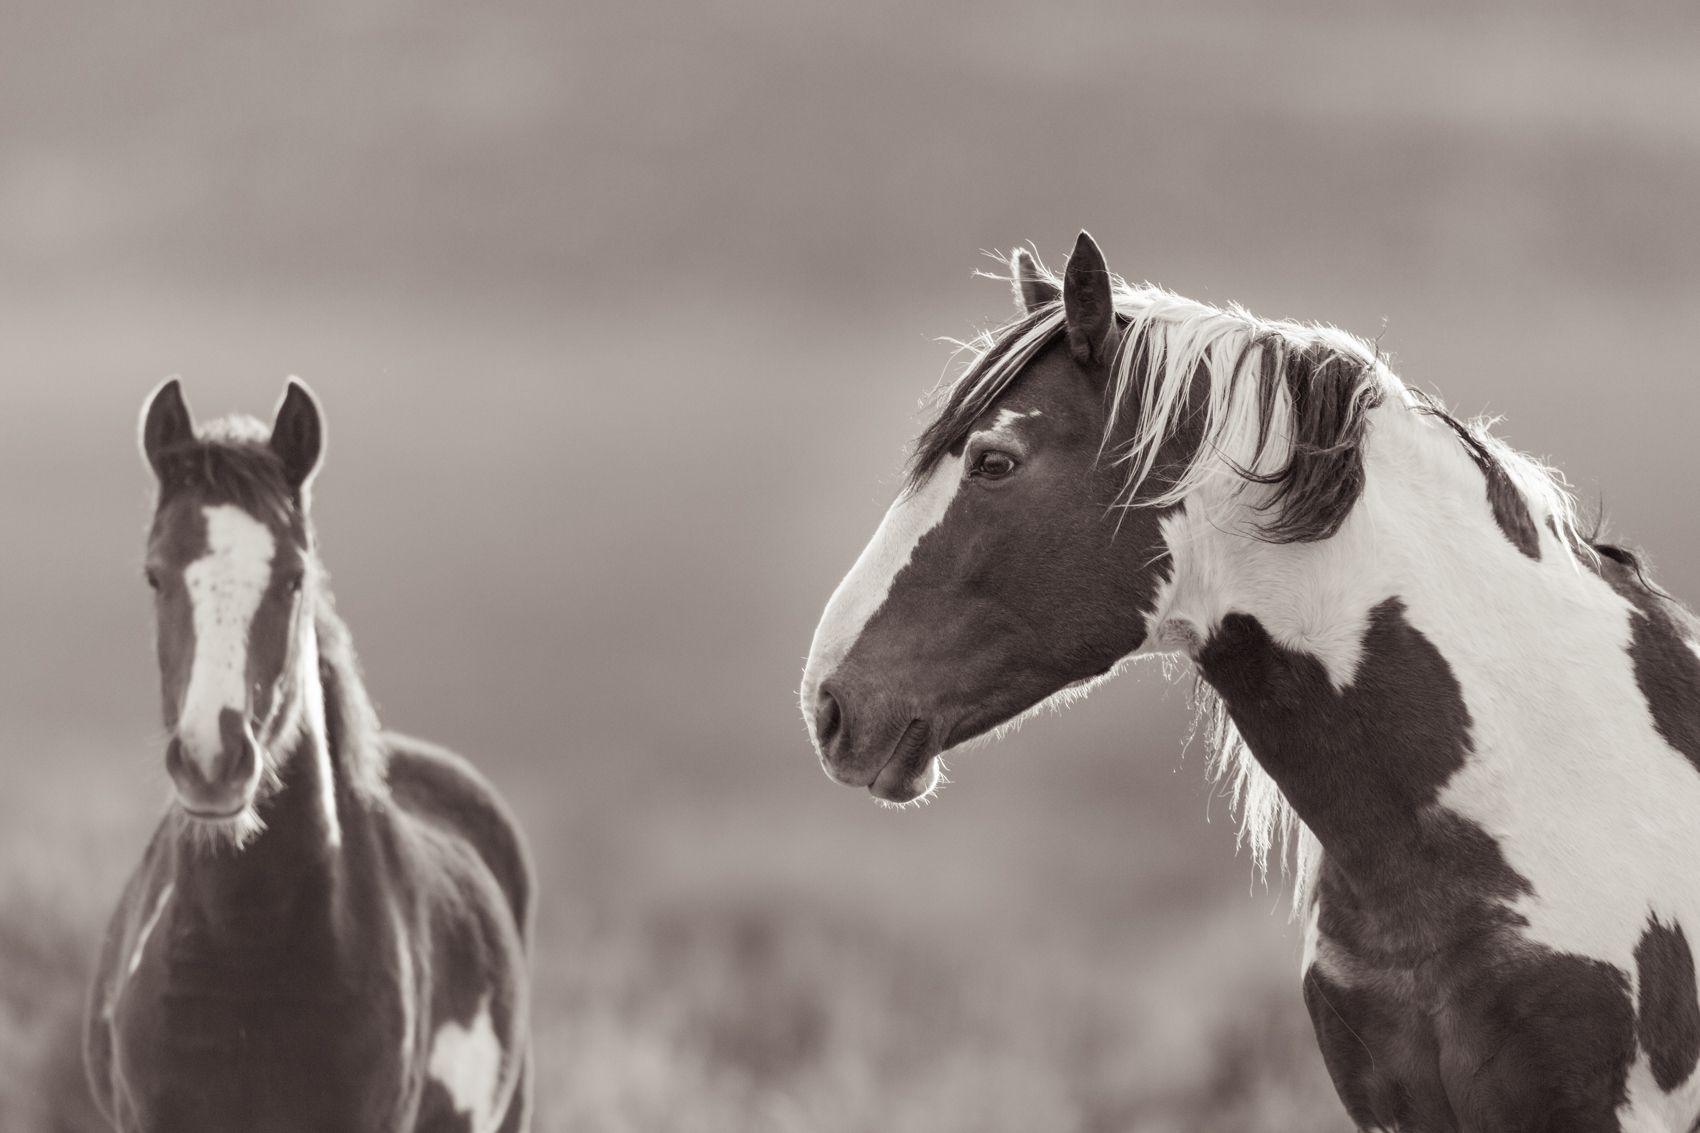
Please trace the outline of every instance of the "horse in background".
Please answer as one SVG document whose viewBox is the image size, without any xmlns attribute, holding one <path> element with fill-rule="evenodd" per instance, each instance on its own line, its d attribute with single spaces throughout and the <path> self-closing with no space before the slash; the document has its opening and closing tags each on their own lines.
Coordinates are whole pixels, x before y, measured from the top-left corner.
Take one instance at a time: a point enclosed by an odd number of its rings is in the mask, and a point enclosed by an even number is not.
<svg viewBox="0 0 1700 1133">
<path fill-rule="evenodd" d="M 448 751 L 379 730 L 345 627 L 332 607 L 309 515 L 309 487 L 321 459 L 325 431 L 318 406 L 304 385 L 291 379 L 271 428 L 235 417 L 196 430 L 176 379 L 157 388 L 144 409 L 140 443 L 159 490 L 147 546 L 146 578 L 154 593 L 171 805 L 126 887 L 103 942 L 86 1022 L 85 1056 L 91 1088 L 107 1119 L 122 1133 L 263 1131 L 521 1133 L 530 1121 L 528 960 L 534 882 L 523 836 L 492 788 L 468 763 Z"/>
<path fill-rule="evenodd" d="M 1700 931 L 1700 627 L 1625 550 L 1581 537 L 1571 496 L 1557 476 L 1405 385 L 1368 343 L 1331 328 L 1256 318 L 1113 277 L 1095 243 L 1083 232 L 1060 278 L 1023 251 L 1009 261 L 1021 315 L 982 338 L 917 443 L 905 488 L 825 608 L 801 685 L 802 711 L 827 774 L 899 805 L 938 788 L 940 754 L 1106 678 L 1143 653 L 1188 658 L 1211 703 L 1214 766 L 1228 778 L 1257 864 L 1296 857 L 1295 911 L 1306 923 L 1302 986 L 1321 1052 L 1344 1107 L 1361 1130 L 1438 1131 L 1690 1131 L 1700 1113 L 1700 1006 L 1689 934 Z"/>
</svg>

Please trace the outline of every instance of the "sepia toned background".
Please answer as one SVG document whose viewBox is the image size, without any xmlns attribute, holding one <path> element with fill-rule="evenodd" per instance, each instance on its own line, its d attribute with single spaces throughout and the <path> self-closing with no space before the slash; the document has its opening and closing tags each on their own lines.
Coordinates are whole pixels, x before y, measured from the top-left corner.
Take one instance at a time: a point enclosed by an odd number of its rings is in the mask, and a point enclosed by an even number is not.
<svg viewBox="0 0 1700 1133">
<path fill-rule="evenodd" d="M 1502 436 L 1559 464 L 1684 599 L 1700 598 L 1700 523 L 1691 490 L 1700 377 L 1700 10 L 1672 5 L 1281 4 L 816 3 L 447 5 L 332 1 L 261 8 L 179 0 L 91 12 L 56 4 L 11 12 L 0 58 L 0 1129 L 94 1131 L 76 1058 L 77 1013 L 99 929 L 166 798 L 141 538 L 150 487 L 132 440 L 142 396 L 177 372 L 197 413 L 268 412 L 291 372 L 311 382 L 329 414 L 330 449 L 315 501 L 324 554 L 386 722 L 466 751 L 495 779 L 527 823 L 544 882 L 537 975 L 540 1130 L 969 1132 L 1344 1129 L 1297 994 L 1299 939 L 1278 889 L 1254 885 L 1188 733 L 1187 691 L 1149 667 L 994 746 L 953 759 L 953 783 L 931 807 L 894 813 L 823 778 L 807 745 L 793 694 L 818 610 L 877 522 L 948 345 L 1010 310 L 979 252 L 1030 239 L 1055 262 L 1088 226 L 1121 273 L 1270 314 L 1330 321 L 1378 340 L 1403 375 L 1466 412 L 1505 413 Z"/>
</svg>

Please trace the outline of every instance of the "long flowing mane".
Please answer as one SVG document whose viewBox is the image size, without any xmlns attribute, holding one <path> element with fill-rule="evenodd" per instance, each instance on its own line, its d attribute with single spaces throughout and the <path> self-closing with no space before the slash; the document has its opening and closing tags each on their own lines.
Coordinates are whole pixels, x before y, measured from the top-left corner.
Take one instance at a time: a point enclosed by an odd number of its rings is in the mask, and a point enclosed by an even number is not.
<svg viewBox="0 0 1700 1133">
<path fill-rule="evenodd" d="M 336 611 L 326 572 L 318 559 L 316 534 L 304 498 L 298 501 L 289 487 L 282 465 L 267 443 L 268 429 L 256 419 L 239 415 L 205 423 L 194 440 L 162 454 L 160 502 L 185 490 L 207 499 L 233 503 L 256 515 L 270 516 L 298 532 L 313 564 L 308 576 L 314 589 L 315 617 L 328 744 L 341 774 L 354 792 L 369 797 L 383 787 L 386 755 L 377 714 L 361 676 L 350 632 Z"/>
<path fill-rule="evenodd" d="M 1596 549 L 1578 532 L 1575 500 L 1560 474 L 1490 435 L 1487 421 L 1463 421 L 1446 411 L 1436 397 L 1406 387 L 1373 344 L 1332 326 L 1259 318 L 1238 305 L 1219 307 L 1111 276 L 1119 334 L 1106 391 L 1108 417 L 1098 456 L 1126 470 L 1116 508 L 1167 507 L 1206 496 L 1247 510 L 1258 518 L 1245 534 L 1272 543 L 1312 542 L 1332 537 L 1363 493 L 1371 410 L 1390 402 L 1441 419 L 1457 435 L 1494 490 L 1517 493 L 1535 522 L 1547 522 L 1572 554 L 1591 561 Z M 1294 911 L 1302 908 L 1321 848 L 1244 743 L 1213 690 L 1197 679 L 1195 730 L 1207 743 L 1209 774 L 1222 784 L 1239 819 L 1238 843 L 1249 848 L 1257 875 L 1266 878 L 1271 857 L 1294 874 Z M 917 487 L 1036 356 L 1065 331 L 1062 303 L 1055 300 L 957 345 L 966 365 L 934 393 L 936 412 L 918 438 L 908 468 L 908 486 Z M 1197 429 L 1200 442 L 1183 468 L 1159 467 L 1159 451 L 1184 423 Z M 1061 294 L 1062 280 L 1035 259 L 1032 267 Z M 1004 260 L 1005 272 L 984 275 L 1010 281 L 1014 264 Z"/>
</svg>

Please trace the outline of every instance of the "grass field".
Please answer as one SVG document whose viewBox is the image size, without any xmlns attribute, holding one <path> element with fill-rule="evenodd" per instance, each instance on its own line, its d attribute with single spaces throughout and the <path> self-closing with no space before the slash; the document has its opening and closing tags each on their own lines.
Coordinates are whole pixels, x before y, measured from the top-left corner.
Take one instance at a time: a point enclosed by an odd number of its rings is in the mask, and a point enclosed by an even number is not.
<svg viewBox="0 0 1700 1133">
<path fill-rule="evenodd" d="M 541 1130 L 990 1133 L 1344 1129 L 1298 997 L 1299 935 L 1276 892 L 1255 887 L 1187 735 L 1186 691 L 1138 670 L 1071 711 L 953 760 L 953 783 L 930 808 L 890 813 L 819 774 L 797 715 L 794 690 L 817 613 L 885 509 L 920 398 L 960 335 L 1007 310 L 1003 291 L 970 277 L 980 250 L 1032 238 L 1055 261 L 1085 224 L 1123 273 L 1377 336 L 1406 377 L 1470 411 L 1506 412 L 1509 440 L 1555 459 L 1653 558 L 1678 596 L 1700 595 L 1700 528 L 1689 495 L 1700 299 L 1700 122 L 1692 16 L 1648 7 L 1401 5 L 986 5 L 969 21 L 947 5 L 508 6 L 485 13 L 335 3 L 246 15 L 179 0 L 170 21 L 127 11 L 98 26 L 50 5 L 0 45 L 0 310 L 0 522 L 0 1131 L 95 1131 L 76 1060 L 77 1015 L 100 926 L 165 797 L 148 609 L 138 572 L 148 484 L 132 443 L 139 400 L 161 375 L 181 372 L 196 411 L 269 410 L 288 372 L 311 380 L 329 412 L 330 452 L 315 502 L 326 560 L 386 722 L 462 749 L 515 801 L 537 851 L 543 886 L 536 978 Z"/>
</svg>

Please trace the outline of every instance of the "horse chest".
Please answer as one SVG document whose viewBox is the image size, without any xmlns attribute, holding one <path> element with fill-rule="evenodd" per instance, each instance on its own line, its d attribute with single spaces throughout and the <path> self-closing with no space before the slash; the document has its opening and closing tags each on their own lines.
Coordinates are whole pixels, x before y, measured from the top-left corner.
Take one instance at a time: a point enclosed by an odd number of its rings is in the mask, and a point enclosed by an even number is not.
<svg viewBox="0 0 1700 1133">
<path fill-rule="evenodd" d="M 295 1131 L 381 1130 L 402 1128 L 418 1071 L 403 1059 L 410 992 L 385 971 L 339 972 L 310 953 L 263 966 L 220 964 L 202 958 L 174 961 L 163 951 L 138 967 L 120 993 L 112 1018 L 115 1069 L 125 1088 L 131 1129 Z"/>
<path fill-rule="evenodd" d="M 1337 885 L 1331 894 L 1324 878 L 1303 991 L 1327 1068 L 1350 1114 L 1360 1127 L 1448 1133 L 1496 1130 L 1613 1130 L 1643 1127 L 1626 1123 L 1631 1075 L 1638 1055 L 1637 1020 L 1629 973 L 1603 960 L 1541 948 L 1507 922 L 1443 945 L 1401 956 L 1365 926 L 1375 918 L 1360 907 L 1329 913 L 1328 902 L 1351 906 L 1351 898 Z"/>
</svg>

